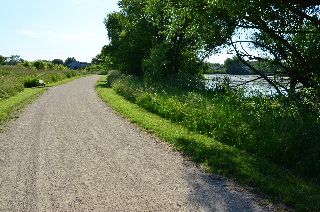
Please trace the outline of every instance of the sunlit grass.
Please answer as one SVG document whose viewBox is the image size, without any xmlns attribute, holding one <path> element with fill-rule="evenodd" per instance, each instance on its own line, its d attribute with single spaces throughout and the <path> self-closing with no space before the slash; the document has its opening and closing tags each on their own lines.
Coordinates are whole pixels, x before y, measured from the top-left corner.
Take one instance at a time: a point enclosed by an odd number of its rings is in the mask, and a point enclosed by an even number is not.
<svg viewBox="0 0 320 212">
<path fill-rule="evenodd" d="M 35 73 L 39 74 L 37 71 L 20 67 L 12 67 L 0 66 L 0 92 L 1 96 L 0 101 L 0 131 L 3 131 L 10 120 L 19 116 L 19 112 L 28 104 L 30 103 L 48 89 L 45 88 L 41 88 L 37 86 L 36 82 L 40 79 L 48 79 L 43 75 L 35 77 Z M 61 71 L 62 73 L 58 71 L 51 73 L 51 71 L 45 71 L 48 72 L 46 76 L 52 80 L 52 76 L 57 79 L 52 81 L 51 82 L 47 81 L 47 87 L 57 86 L 71 81 L 84 76 L 85 72 L 80 72 L 76 74 L 72 73 L 75 71 Z M 32 85 L 31 81 L 34 81 L 33 88 L 25 87 L 24 83 L 28 81 Z"/>
<path fill-rule="evenodd" d="M 62 70 L 57 71 L 55 70 L 40 70 L 30 69 L 19 66 L 0 66 L 0 99 L 4 99 L 9 98 L 24 90 L 25 88 L 29 88 L 38 86 L 38 80 L 42 80 L 47 83 L 51 85 L 62 80 L 72 78 L 77 76 L 81 76 L 87 73 L 86 71 Z"/>
<path fill-rule="evenodd" d="M 43 93 L 46 89 L 27 88 L 27 89 L 11 98 L 5 99 L 0 100 L 0 131 L 4 130 L 5 125 L 8 121 L 9 120 L 18 116 L 19 111 L 24 108 L 27 104 L 31 102 L 38 96 Z"/>
<path fill-rule="evenodd" d="M 200 162 L 206 165 L 208 171 L 221 174 L 234 179 L 239 183 L 249 187 L 256 192 L 266 195 L 267 198 L 277 203 L 283 203 L 294 208 L 298 211 L 320 211 L 320 186 L 309 181 L 298 175 L 295 175 L 293 171 L 280 165 L 277 165 L 264 158 L 251 153 L 245 149 L 240 149 L 233 145 L 229 145 L 218 142 L 217 136 L 212 136 L 209 134 L 199 134 L 195 128 L 184 126 L 184 120 L 176 117 L 171 120 L 167 116 L 165 119 L 163 114 L 155 115 L 154 112 L 160 108 L 171 116 L 177 109 L 179 116 L 189 111 L 182 106 L 188 106 L 188 104 L 181 102 L 174 104 L 174 106 L 168 106 L 173 102 L 178 101 L 179 97 L 177 96 L 169 98 L 171 96 L 162 97 L 156 90 L 152 90 L 153 95 L 148 97 L 141 88 L 138 90 L 133 87 L 126 84 L 126 91 L 131 90 L 126 94 L 119 92 L 127 97 L 125 98 L 118 94 L 106 84 L 106 79 L 104 76 L 97 85 L 97 90 L 102 99 L 107 102 L 116 110 L 149 132 L 155 133 L 159 137 L 175 146 L 176 149 L 191 157 L 195 161 Z M 229 105 L 221 106 L 217 106 L 208 107 L 208 111 L 215 110 L 221 115 L 219 120 L 214 120 L 218 123 L 230 123 L 230 120 L 223 120 L 223 111 L 220 107 L 233 108 Z M 192 95 L 196 96 L 192 100 L 197 107 L 191 111 L 194 114 L 202 114 L 198 111 L 203 102 L 199 100 L 198 94 L 188 94 L 188 100 Z M 142 102 L 148 102 L 148 107 L 143 108 L 126 100 L 127 98 L 133 101 L 139 98 L 138 104 Z M 193 118 L 198 120 L 206 118 L 205 114 L 201 117 Z M 221 104 L 225 104 L 225 99 L 218 99 Z M 169 91 L 161 90 L 163 94 L 168 95 Z M 235 118 L 242 117 L 236 114 Z M 160 103 L 165 101 L 167 105 Z M 205 100 L 210 102 L 210 98 Z M 214 116 L 209 116 L 210 120 Z M 232 130 L 236 132 L 237 128 Z M 134 96 L 139 94 L 139 97 Z M 244 128 L 249 126 L 242 126 Z"/>
</svg>

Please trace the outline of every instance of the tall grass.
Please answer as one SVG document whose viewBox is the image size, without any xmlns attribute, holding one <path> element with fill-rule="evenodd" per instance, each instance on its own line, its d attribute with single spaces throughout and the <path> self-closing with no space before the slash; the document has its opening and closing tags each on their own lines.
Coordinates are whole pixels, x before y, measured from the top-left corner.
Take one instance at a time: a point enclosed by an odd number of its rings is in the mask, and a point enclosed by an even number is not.
<svg viewBox="0 0 320 212">
<path fill-rule="evenodd" d="M 22 91 L 26 88 L 29 88 L 38 86 L 38 80 L 41 79 L 50 84 L 51 83 L 57 82 L 64 79 L 82 75 L 88 73 L 84 70 L 79 71 L 69 70 L 58 70 L 60 71 L 52 70 L 38 70 L 27 68 L 20 66 L 0 66 L 0 99 L 6 99 L 11 97 Z"/>
<path fill-rule="evenodd" d="M 287 98 L 279 97 L 267 97 L 257 96 L 243 97 L 243 93 L 236 93 L 227 90 L 223 92 L 212 92 L 201 90 L 195 90 L 181 89 L 170 82 L 170 84 L 164 82 L 153 86 L 147 85 L 142 81 L 131 77 L 125 77 L 114 82 L 113 87 L 116 92 L 129 100 L 154 113 L 181 125 L 193 131 L 212 137 L 221 142 L 245 150 L 250 153 L 269 160 L 288 168 L 316 183 L 320 184 L 320 125 L 319 114 L 314 110 L 311 112 L 307 105 L 299 101 L 294 101 Z"/>
</svg>

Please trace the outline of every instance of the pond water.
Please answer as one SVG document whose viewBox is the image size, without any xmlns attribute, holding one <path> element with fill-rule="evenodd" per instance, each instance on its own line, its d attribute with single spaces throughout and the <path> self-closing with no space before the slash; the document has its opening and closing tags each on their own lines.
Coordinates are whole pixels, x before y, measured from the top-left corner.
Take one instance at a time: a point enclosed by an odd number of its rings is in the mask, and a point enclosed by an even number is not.
<svg viewBox="0 0 320 212">
<path fill-rule="evenodd" d="M 276 89 L 273 86 L 263 79 L 256 79 L 260 77 L 259 75 L 240 75 L 218 74 L 212 74 L 210 75 L 205 75 L 207 88 L 213 88 L 220 84 L 227 82 L 228 82 L 231 87 L 234 88 L 240 88 L 245 90 L 245 94 L 246 96 L 250 95 L 254 95 L 256 93 L 261 93 L 261 94 L 269 96 L 276 95 L 277 93 Z M 282 79 L 283 85 L 287 84 L 288 83 L 288 79 Z M 284 89 L 283 92 L 285 93 Z"/>
</svg>

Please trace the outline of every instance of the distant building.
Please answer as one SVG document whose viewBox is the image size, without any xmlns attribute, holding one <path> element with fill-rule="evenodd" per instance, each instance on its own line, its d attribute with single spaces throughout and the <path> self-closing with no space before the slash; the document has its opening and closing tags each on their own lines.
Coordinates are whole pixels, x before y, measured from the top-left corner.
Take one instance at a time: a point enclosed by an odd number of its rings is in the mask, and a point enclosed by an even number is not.
<svg viewBox="0 0 320 212">
<path fill-rule="evenodd" d="M 79 69 L 83 67 L 84 67 L 84 68 L 89 66 L 91 64 L 86 62 L 73 61 L 75 62 L 71 62 L 69 65 L 69 68 L 74 69 Z"/>
</svg>

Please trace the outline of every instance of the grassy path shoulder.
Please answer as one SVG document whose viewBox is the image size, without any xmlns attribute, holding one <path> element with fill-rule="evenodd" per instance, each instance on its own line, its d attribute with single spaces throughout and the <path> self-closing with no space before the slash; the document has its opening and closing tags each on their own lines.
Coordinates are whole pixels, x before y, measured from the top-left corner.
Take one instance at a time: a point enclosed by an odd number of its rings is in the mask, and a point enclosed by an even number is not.
<svg viewBox="0 0 320 212">
<path fill-rule="evenodd" d="M 192 132 L 180 126 L 149 112 L 135 104 L 126 100 L 106 85 L 106 76 L 101 78 L 97 85 L 97 91 L 101 98 L 110 105 L 118 112 L 128 118 L 131 122 L 135 123 L 149 132 L 155 134 L 162 139 L 170 143 L 184 154 L 190 156 L 193 161 L 203 163 L 209 172 L 221 174 L 229 178 L 235 179 L 238 183 L 263 196 L 280 206 L 284 204 L 296 211 L 320 211 L 320 189 L 318 185 L 313 184 L 295 176 L 294 174 L 282 167 L 273 164 L 265 160 L 233 147 L 222 144 L 209 137 Z M 280 210 L 290 210 L 287 208 L 280 208 Z"/>
<path fill-rule="evenodd" d="M 47 88 L 42 88 L 37 87 L 33 88 L 25 88 L 24 91 L 10 98 L 6 99 L 0 100 L 0 132 L 4 130 L 6 126 L 7 123 L 13 118 L 18 117 L 19 112 L 29 104 L 32 102 L 47 90 Z M 79 77 L 68 78 L 55 83 L 50 83 L 48 86 L 50 87 L 60 85 L 66 83 L 67 83 L 83 76 L 77 76 Z"/>
</svg>

